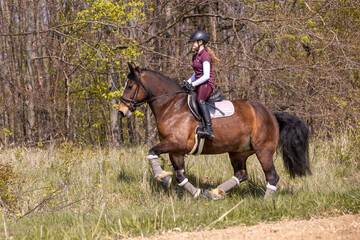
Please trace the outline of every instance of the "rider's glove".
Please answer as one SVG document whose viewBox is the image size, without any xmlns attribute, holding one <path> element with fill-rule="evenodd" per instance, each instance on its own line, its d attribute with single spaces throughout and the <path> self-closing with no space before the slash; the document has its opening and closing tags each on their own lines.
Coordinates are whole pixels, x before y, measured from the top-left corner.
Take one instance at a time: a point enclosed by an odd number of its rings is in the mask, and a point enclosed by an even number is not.
<svg viewBox="0 0 360 240">
<path fill-rule="evenodd" d="M 184 81 L 183 86 L 182 86 L 185 91 L 187 92 L 191 92 L 193 88 L 192 84 L 187 81 Z"/>
</svg>

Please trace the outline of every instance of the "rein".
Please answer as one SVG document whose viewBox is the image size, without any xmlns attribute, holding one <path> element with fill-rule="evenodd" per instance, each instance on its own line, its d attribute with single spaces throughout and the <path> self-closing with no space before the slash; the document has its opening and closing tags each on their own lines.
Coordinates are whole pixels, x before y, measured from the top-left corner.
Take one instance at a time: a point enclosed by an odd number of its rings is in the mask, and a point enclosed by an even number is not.
<svg viewBox="0 0 360 240">
<path fill-rule="evenodd" d="M 126 105 L 132 113 L 133 112 L 136 110 L 136 107 L 140 106 L 146 103 L 154 101 L 160 98 L 172 95 L 183 93 L 188 93 L 184 91 L 180 91 L 171 93 L 164 94 L 156 97 L 150 98 L 151 94 L 150 92 L 144 85 L 141 81 L 141 69 L 139 68 L 135 68 L 139 71 L 139 75 L 137 79 L 135 80 L 136 84 L 136 88 L 134 93 L 132 97 L 130 98 L 126 98 L 122 96 L 120 97 L 120 101 Z M 140 85 L 142 86 L 147 94 L 147 96 L 145 99 L 145 100 L 139 102 L 137 99 L 138 99 L 138 94 L 140 89 Z M 128 103 L 131 103 L 132 105 L 131 107 Z M 135 101 L 134 99 L 135 97 Z"/>
</svg>

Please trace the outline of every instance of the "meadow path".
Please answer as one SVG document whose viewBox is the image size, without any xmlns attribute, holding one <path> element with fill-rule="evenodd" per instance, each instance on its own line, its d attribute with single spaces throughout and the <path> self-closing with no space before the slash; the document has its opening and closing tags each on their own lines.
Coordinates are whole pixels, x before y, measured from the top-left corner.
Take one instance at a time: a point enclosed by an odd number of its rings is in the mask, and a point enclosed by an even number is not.
<svg viewBox="0 0 360 240">
<path fill-rule="evenodd" d="M 335 239 L 347 239 L 351 240 L 360 239 L 360 214 L 354 215 L 345 215 L 336 217 L 318 218 L 313 218 L 309 220 L 284 220 L 272 223 L 262 223 L 252 226 L 239 225 L 241 226 L 230 227 L 226 229 L 219 229 L 206 231 L 190 232 L 175 232 L 158 235 L 154 235 L 148 238 L 132 238 L 138 240 L 142 239 L 151 240 L 163 240 L 167 239 L 176 240 L 217 240 L 254 239 L 268 240 L 272 239 L 276 240 L 283 239 L 301 240 L 304 239 L 324 239 L 328 240 Z"/>
</svg>

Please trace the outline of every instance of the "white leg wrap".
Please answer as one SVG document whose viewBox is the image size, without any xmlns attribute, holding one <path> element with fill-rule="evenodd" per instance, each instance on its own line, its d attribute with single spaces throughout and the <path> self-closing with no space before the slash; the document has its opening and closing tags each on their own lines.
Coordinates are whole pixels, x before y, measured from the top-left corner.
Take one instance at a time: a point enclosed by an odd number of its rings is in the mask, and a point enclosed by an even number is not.
<svg viewBox="0 0 360 240">
<path fill-rule="evenodd" d="M 225 192 L 229 191 L 231 189 L 236 186 L 240 184 L 239 180 L 234 176 L 227 181 L 218 186 L 218 188 L 222 189 Z"/>
<path fill-rule="evenodd" d="M 159 164 L 156 157 L 156 160 L 155 158 L 153 159 L 148 159 L 151 165 L 154 175 L 155 178 L 160 175 L 160 174 L 164 172 L 164 171 Z"/>
<path fill-rule="evenodd" d="M 198 189 L 193 196 L 195 197 L 193 198 L 198 198 L 200 196 L 201 190 L 202 189 Z"/>
<path fill-rule="evenodd" d="M 232 175 L 232 179 L 234 179 L 237 183 L 238 186 L 240 183 L 240 182 L 237 177 L 233 176 Z"/>
<path fill-rule="evenodd" d="M 184 179 L 180 184 L 179 182 L 178 186 L 182 187 L 188 182 L 188 178 Z"/>
<path fill-rule="evenodd" d="M 183 187 L 196 198 L 198 195 L 199 197 L 199 195 L 201 191 L 200 189 L 194 187 L 190 182 L 186 182 Z"/>
<path fill-rule="evenodd" d="M 277 188 L 276 186 L 271 185 L 268 183 L 267 185 L 267 189 L 269 189 L 275 192 L 276 192 Z"/>
<path fill-rule="evenodd" d="M 156 155 L 148 155 L 147 158 L 147 160 L 158 159 L 158 156 Z"/>
</svg>

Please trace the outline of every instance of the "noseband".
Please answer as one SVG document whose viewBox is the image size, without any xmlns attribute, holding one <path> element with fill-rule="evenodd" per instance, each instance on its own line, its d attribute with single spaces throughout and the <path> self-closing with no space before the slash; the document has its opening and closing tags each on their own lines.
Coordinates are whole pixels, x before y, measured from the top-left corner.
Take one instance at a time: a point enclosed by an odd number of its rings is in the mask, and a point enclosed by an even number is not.
<svg viewBox="0 0 360 240">
<path fill-rule="evenodd" d="M 164 94 L 160 96 L 152 98 L 151 99 L 152 94 L 145 86 L 141 81 L 141 75 L 142 71 L 140 67 L 136 67 L 136 69 L 139 73 L 138 78 L 135 79 L 136 85 L 136 87 L 134 93 L 131 98 L 126 98 L 122 96 L 120 97 L 120 101 L 125 104 L 126 107 L 132 112 L 136 111 L 136 107 L 140 106 L 146 103 L 156 100 L 156 99 L 171 95 L 182 93 L 188 93 L 184 91 L 180 91 L 172 93 Z M 143 87 L 147 95 L 145 99 L 142 101 L 138 101 L 138 96 L 140 88 L 140 84 Z"/>
</svg>

